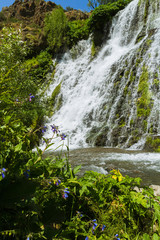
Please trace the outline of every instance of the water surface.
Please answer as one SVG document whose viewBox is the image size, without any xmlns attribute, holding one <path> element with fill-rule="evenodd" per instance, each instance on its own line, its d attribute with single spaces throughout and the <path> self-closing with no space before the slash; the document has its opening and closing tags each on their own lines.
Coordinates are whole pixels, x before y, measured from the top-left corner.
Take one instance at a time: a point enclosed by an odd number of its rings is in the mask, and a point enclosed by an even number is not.
<svg viewBox="0 0 160 240">
<path fill-rule="evenodd" d="M 115 169 L 119 169 L 122 175 L 127 175 L 133 177 L 140 177 L 143 181 L 143 183 L 148 185 L 153 184 L 160 185 L 160 153 L 153 153 L 141 151 L 134 151 L 124 150 L 116 148 L 104 148 L 98 147 L 100 148 L 87 148 L 71 150 L 69 155 L 70 155 L 69 159 L 72 166 L 81 165 L 81 176 L 86 171 L 91 170 L 105 174 L 107 174 L 110 170 Z"/>
</svg>

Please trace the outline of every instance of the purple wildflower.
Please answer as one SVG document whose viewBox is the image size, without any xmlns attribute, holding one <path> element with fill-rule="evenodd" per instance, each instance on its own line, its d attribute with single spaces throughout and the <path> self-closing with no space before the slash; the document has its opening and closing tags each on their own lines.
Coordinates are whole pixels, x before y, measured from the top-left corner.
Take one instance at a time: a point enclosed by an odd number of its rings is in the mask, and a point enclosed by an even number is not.
<svg viewBox="0 0 160 240">
<path fill-rule="evenodd" d="M 91 229 L 95 230 L 95 229 L 98 225 L 99 224 L 95 223 L 93 224 L 93 228 Z"/>
<path fill-rule="evenodd" d="M 23 174 L 26 178 L 29 178 L 29 174 L 30 170 L 28 170 L 30 169 L 26 170 Z"/>
<path fill-rule="evenodd" d="M 91 221 L 95 222 L 98 220 L 94 219 Z"/>
<path fill-rule="evenodd" d="M 2 178 L 5 178 L 5 175 L 2 171 Z"/>
<path fill-rule="evenodd" d="M 42 131 L 42 133 L 46 132 L 47 127 L 45 126 L 43 126 Z"/>
<path fill-rule="evenodd" d="M 51 125 L 51 129 L 54 133 L 58 133 L 58 127 L 54 125 Z"/>
<path fill-rule="evenodd" d="M 89 240 L 89 239 L 88 235 L 85 239 L 85 240 Z"/>
<path fill-rule="evenodd" d="M 58 179 L 58 180 L 55 184 L 58 186 L 61 182 L 62 181 Z"/>
<path fill-rule="evenodd" d="M 66 193 L 64 193 L 63 196 L 64 199 L 68 198 L 68 194 Z"/>
<path fill-rule="evenodd" d="M 66 136 L 63 132 L 60 137 L 61 137 L 61 140 L 65 140 Z"/>
<path fill-rule="evenodd" d="M 68 188 L 65 188 L 63 196 L 64 199 L 68 198 L 68 194 L 70 193 L 68 190 Z"/>
<path fill-rule="evenodd" d="M 102 230 L 103 232 L 106 227 L 104 224 L 102 227 Z"/>
<path fill-rule="evenodd" d="M 82 215 L 81 212 L 77 211 L 77 214 L 81 217 L 83 217 L 83 213 Z"/>
<path fill-rule="evenodd" d="M 2 173 L 2 178 L 5 178 L 5 176 L 4 172 L 8 171 L 4 168 L 2 168 L 2 172 L 1 175 Z"/>
<path fill-rule="evenodd" d="M 32 98 L 36 97 L 30 93 L 29 96 L 29 100 L 31 103 Z"/>
<path fill-rule="evenodd" d="M 118 234 L 115 234 L 115 237 L 118 237 Z"/>
</svg>

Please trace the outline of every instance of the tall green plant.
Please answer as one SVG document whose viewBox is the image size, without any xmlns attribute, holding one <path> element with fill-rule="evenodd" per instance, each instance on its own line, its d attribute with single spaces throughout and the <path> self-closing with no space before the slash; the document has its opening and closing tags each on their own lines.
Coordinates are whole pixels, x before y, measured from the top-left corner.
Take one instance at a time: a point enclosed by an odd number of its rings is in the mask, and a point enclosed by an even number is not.
<svg viewBox="0 0 160 240">
<path fill-rule="evenodd" d="M 47 15 L 45 19 L 45 27 L 44 27 L 47 38 L 48 43 L 49 47 L 52 51 L 57 52 L 61 50 L 59 49 L 64 49 L 67 44 L 68 40 L 67 35 L 68 24 L 67 19 L 62 8 L 61 7 L 53 10 L 51 14 Z"/>
</svg>

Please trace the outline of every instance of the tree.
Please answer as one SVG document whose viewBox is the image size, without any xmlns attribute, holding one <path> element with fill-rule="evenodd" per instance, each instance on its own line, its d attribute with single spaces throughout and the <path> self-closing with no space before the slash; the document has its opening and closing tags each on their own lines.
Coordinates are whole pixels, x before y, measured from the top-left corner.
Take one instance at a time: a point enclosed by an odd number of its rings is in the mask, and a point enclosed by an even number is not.
<svg viewBox="0 0 160 240">
<path fill-rule="evenodd" d="M 65 47 L 65 46 L 67 42 L 66 32 L 67 34 L 68 24 L 67 19 L 62 8 L 56 8 L 58 9 L 54 9 L 51 14 L 47 15 L 45 19 L 45 27 L 44 27 L 47 38 L 48 43 L 49 47 L 52 51 L 57 52 L 63 47 Z"/>
<path fill-rule="evenodd" d="M 94 9 L 100 5 L 106 5 L 106 4 L 115 2 L 118 0 L 88 0 L 88 6 L 93 9 Z"/>
</svg>

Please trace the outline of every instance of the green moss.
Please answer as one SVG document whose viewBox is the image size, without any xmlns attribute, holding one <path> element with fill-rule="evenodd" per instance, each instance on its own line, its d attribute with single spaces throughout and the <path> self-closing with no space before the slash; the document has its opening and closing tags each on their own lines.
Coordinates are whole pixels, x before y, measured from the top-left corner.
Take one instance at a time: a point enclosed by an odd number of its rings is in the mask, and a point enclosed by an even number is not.
<svg viewBox="0 0 160 240">
<path fill-rule="evenodd" d="M 60 92 L 61 86 L 61 81 L 56 87 L 53 92 L 51 97 L 49 101 L 50 103 L 50 105 L 55 105 L 55 102 L 56 98 Z"/>
<path fill-rule="evenodd" d="M 122 128 L 127 124 L 125 122 L 121 122 L 119 126 L 121 128 Z"/>
<path fill-rule="evenodd" d="M 147 130 L 147 121 L 145 120 L 144 119 L 142 127 L 144 132 L 148 131 Z"/>
<path fill-rule="evenodd" d="M 156 152 L 160 152 L 160 138 L 158 137 L 149 136 L 148 138 L 147 136 L 146 142 L 146 146 L 151 150 Z"/>
<path fill-rule="evenodd" d="M 146 67 L 144 65 L 143 70 L 143 71 L 140 77 L 138 89 L 139 98 L 137 100 L 137 116 L 140 117 L 145 117 L 149 116 L 151 109 L 151 95 L 149 89 L 148 78 L 149 80 L 149 75 Z"/>
<path fill-rule="evenodd" d="M 130 97 L 132 95 L 132 91 L 130 91 L 132 90 L 128 91 L 128 96 Z"/>
<path fill-rule="evenodd" d="M 136 79 L 135 78 L 133 71 L 131 71 L 130 77 L 129 81 L 130 79 L 130 82 L 132 82 Z"/>
<path fill-rule="evenodd" d="M 118 87 L 116 86 L 120 84 L 120 81 L 117 81 L 114 83 L 114 87 Z"/>
<path fill-rule="evenodd" d="M 96 43 L 92 42 L 91 52 L 91 56 L 94 57 L 96 54 L 96 49 L 95 44 Z"/>
<path fill-rule="evenodd" d="M 149 1 L 150 0 L 146 0 L 144 14 L 144 22 L 146 23 L 148 15 Z"/>
<path fill-rule="evenodd" d="M 136 58 L 136 65 L 135 63 L 136 67 L 141 63 L 142 59 L 138 58 L 137 60 Z"/>
<path fill-rule="evenodd" d="M 62 104 L 62 96 L 60 96 L 59 98 L 58 96 L 57 105 L 55 111 L 57 111 L 61 108 Z"/>
<path fill-rule="evenodd" d="M 158 79 L 154 79 L 153 82 L 153 83 L 157 88 L 159 86 L 160 80 Z"/>
<path fill-rule="evenodd" d="M 128 88 L 127 84 L 125 88 L 124 87 L 124 91 L 123 95 L 126 96 L 127 94 Z"/>
<path fill-rule="evenodd" d="M 133 126 L 134 124 L 134 120 L 132 118 L 130 121 L 130 126 Z"/>
<path fill-rule="evenodd" d="M 125 75 L 124 73 L 125 78 L 128 78 L 129 74 L 129 71 L 125 71 Z"/>
<path fill-rule="evenodd" d="M 146 44 L 148 47 L 151 45 L 152 41 L 151 39 L 147 39 Z"/>
</svg>

